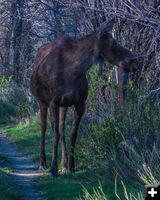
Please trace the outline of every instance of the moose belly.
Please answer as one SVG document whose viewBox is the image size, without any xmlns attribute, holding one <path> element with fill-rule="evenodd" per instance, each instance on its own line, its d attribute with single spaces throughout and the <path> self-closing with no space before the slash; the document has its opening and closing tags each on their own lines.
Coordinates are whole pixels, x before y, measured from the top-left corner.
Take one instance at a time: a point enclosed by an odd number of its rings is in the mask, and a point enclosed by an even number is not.
<svg viewBox="0 0 160 200">
<path fill-rule="evenodd" d="M 79 101 L 79 94 L 76 92 L 70 92 L 66 93 L 62 95 L 58 98 L 58 102 L 60 106 L 67 106 L 65 107 L 70 106 L 77 104 Z"/>
</svg>

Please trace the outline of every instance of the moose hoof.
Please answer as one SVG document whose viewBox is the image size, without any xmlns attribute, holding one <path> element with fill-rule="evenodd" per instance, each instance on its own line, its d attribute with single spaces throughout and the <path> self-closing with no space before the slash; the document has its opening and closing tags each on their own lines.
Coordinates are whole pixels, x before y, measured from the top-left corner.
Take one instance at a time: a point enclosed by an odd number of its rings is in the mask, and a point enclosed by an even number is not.
<svg viewBox="0 0 160 200">
<path fill-rule="evenodd" d="M 50 174 L 52 178 L 53 176 L 53 178 L 58 176 L 58 174 L 57 170 L 50 170 Z"/>
<path fill-rule="evenodd" d="M 67 168 L 63 168 L 62 170 L 62 174 L 69 174 L 70 172 Z"/>
<path fill-rule="evenodd" d="M 43 169 L 47 168 L 47 166 L 46 159 L 44 158 L 40 158 L 40 164 L 39 169 Z"/>
<path fill-rule="evenodd" d="M 58 177 L 58 173 L 56 173 L 50 172 L 50 176 L 53 178 L 54 178 Z"/>
<path fill-rule="evenodd" d="M 44 164 L 40 164 L 39 169 L 40 170 L 46 169 L 47 167 L 46 163 L 42 163 Z"/>
<path fill-rule="evenodd" d="M 69 166 L 69 169 L 70 173 L 74 173 L 75 172 L 75 168 L 73 166 Z"/>
</svg>

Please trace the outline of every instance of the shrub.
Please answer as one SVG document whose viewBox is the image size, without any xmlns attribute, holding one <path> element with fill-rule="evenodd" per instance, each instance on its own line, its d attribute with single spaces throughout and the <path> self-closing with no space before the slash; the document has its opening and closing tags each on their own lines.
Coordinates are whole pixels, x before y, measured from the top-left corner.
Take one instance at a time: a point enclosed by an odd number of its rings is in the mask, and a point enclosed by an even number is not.
<svg viewBox="0 0 160 200">
<path fill-rule="evenodd" d="M 16 112 L 18 117 L 21 119 L 29 116 L 29 112 L 30 106 L 28 103 L 29 102 L 22 102 L 24 103 L 19 103 L 16 107 Z"/>
<path fill-rule="evenodd" d="M 5 102 L 2 100 L 0 100 L 0 121 L 1 123 L 5 123 L 7 119 L 8 120 L 11 116 L 16 116 L 16 112 L 14 107 L 12 107 L 14 106 L 10 104 L 6 102 Z"/>
<path fill-rule="evenodd" d="M 12 120 L 16 121 L 18 116 L 19 119 L 25 118 L 29 116 L 30 108 L 30 101 L 28 91 L 23 88 L 19 88 L 12 82 L 11 81 L 11 77 L 6 77 L 2 76 L 4 77 L 0 77 L 0 118 L 0 122 L 3 123 Z"/>
<path fill-rule="evenodd" d="M 159 181 L 160 145 L 159 129 L 160 125 L 159 119 L 160 111 L 159 94 L 153 93 L 149 91 L 149 83 L 147 83 L 147 89 L 144 82 L 140 88 L 136 90 L 131 82 L 129 82 L 126 88 L 126 97 L 124 110 L 115 109 L 113 113 L 105 113 L 106 110 L 102 110 L 98 107 L 95 109 L 99 109 L 99 112 L 104 112 L 101 115 L 101 120 L 81 125 L 81 135 L 83 135 L 78 142 L 77 154 L 79 167 L 95 168 L 99 167 L 103 168 L 105 172 L 112 171 L 116 171 L 124 178 L 132 177 L 137 178 L 146 183 L 151 179 L 153 183 Z M 87 103 L 90 103 L 89 99 Z M 147 169 L 149 169 L 151 174 Z"/>
<path fill-rule="evenodd" d="M 10 83 L 12 78 L 11 76 L 9 77 L 4 76 L 0 77 L 0 91 L 1 93 L 4 89 L 8 89 Z"/>
</svg>

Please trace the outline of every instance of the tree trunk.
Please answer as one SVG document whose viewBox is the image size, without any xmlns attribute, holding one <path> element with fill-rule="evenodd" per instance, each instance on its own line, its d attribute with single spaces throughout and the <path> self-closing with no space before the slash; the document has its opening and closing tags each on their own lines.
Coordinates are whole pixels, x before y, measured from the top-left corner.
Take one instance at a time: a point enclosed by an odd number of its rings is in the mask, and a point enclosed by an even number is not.
<svg viewBox="0 0 160 200">
<path fill-rule="evenodd" d="M 11 63 L 13 67 L 13 77 L 15 81 L 19 86 L 20 82 L 20 54 L 22 46 L 22 34 L 23 30 L 22 27 L 23 23 L 24 7 L 25 0 L 16 0 L 12 3 L 11 12 L 12 30 L 12 35 L 11 52 L 12 57 L 11 59 Z"/>
</svg>

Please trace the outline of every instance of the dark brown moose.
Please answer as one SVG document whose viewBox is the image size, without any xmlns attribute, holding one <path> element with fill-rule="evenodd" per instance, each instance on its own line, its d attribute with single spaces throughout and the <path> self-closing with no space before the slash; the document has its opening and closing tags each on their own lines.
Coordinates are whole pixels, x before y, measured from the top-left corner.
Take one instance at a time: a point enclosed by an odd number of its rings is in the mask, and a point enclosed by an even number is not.
<svg viewBox="0 0 160 200">
<path fill-rule="evenodd" d="M 119 44 L 117 42 L 110 33 L 114 24 L 114 20 L 107 22 L 96 31 L 91 34 L 79 39 L 74 39 L 68 36 L 64 36 L 57 39 L 52 43 L 43 45 L 38 51 L 36 59 L 36 65 L 32 76 L 31 85 L 32 94 L 37 98 L 40 107 L 41 121 L 41 140 L 40 163 L 40 167 L 46 167 L 45 144 L 45 135 L 47 124 L 47 112 L 49 108 L 51 125 L 54 132 L 53 139 L 53 152 L 50 171 L 52 175 L 58 175 L 57 158 L 57 154 L 59 139 L 60 139 L 62 151 L 62 172 L 69 171 L 73 172 L 75 168 L 74 157 L 74 153 L 79 123 L 85 111 L 85 102 L 87 97 L 88 85 L 86 75 L 87 70 L 95 63 L 100 60 L 103 61 L 107 61 L 112 64 L 121 67 L 127 71 L 132 71 L 136 69 L 134 54 Z M 65 136 L 64 132 L 65 128 L 65 121 L 67 108 L 73 105 L 75 109 L 73 124 L 71 132 L 70 147 L 70 156 L 68 160 L 66 149 Z"/>
</svg>

